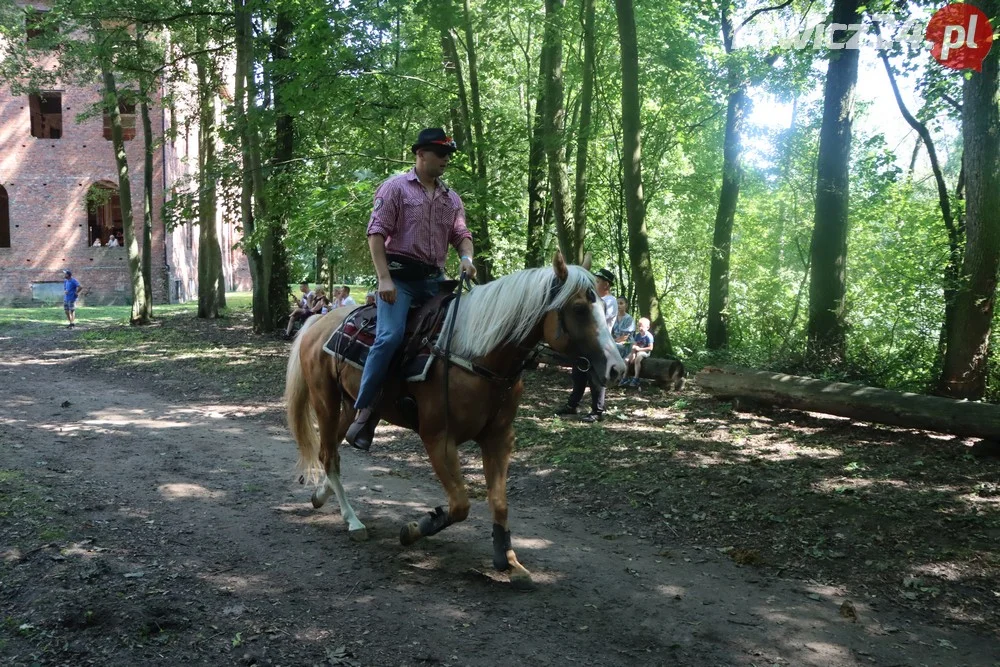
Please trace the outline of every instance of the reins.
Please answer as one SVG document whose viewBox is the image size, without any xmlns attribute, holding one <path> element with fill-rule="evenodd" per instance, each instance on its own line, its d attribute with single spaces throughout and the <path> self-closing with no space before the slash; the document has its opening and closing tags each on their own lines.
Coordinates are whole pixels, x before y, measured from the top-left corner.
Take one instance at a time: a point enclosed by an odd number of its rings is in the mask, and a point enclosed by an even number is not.
<svg viewBox="0 0 1000 667">
<path fill-rule="evenodd" d="M 450 366 L 451 362 L 450 346 L 455 325 L 459 315 L 459 309 L 463 288 L 471 291 L 472 282 L 465 270 L 463 270 L 460 277 L 456 296 L 454 300 L 454 311 L 450 321 L 445 343 L 443 358 L 444 364 L 444 403 L 445 425 L 445 439 L 447 443 L 450 430 L 449 387 Z M 436 349 L 436 345 L 431 349 Z"/>
</svg>

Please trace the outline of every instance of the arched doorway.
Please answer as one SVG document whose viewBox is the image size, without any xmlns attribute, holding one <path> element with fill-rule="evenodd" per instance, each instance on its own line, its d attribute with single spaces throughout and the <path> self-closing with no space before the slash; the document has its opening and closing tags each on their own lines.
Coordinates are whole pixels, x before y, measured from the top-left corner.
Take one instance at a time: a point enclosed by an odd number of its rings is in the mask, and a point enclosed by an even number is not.
<svg viewBox="0 0 1000 667">
<path fill-rule="evenodd" d="M 0 184 L 0 248 L 11 248 L 10 226 L 9 201 L 7 192 L 4 187 Z"/>
<path fill-rule="evenodd" d="M 120 200 L 117 187 L 107 183 L 101 182 L 91 186 L 87 194 L 88 232 L 88 246 L 94 246 L 123 245 L 123 224 Z"/>
</svg>

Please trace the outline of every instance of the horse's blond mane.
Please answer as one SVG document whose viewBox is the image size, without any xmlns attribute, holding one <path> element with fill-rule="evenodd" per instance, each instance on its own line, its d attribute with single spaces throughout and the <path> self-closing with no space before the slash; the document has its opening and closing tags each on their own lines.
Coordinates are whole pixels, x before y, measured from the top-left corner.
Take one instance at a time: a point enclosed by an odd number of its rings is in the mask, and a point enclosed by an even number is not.
<svg viewBox="0 0 1000 667">
<path fill-rule="evenodd" d="M 481 358 L 505 343 L 519 344 L 526 338 L 545 312 L 562 307 L 572 295 L 580 290 L 594 285 L 593 275 L 582 267 L 569 265 L 567 279 L 553 297 L 550 293 L 555 275 L 552 267 L 522 270 L 476 288 L 461 297 L 458 317 L 449 351 L 460 356 L 472 359 Z M 448 331 L 455 310 L 453 304 L 446 319 L 444 331 Z"/>
</svg>

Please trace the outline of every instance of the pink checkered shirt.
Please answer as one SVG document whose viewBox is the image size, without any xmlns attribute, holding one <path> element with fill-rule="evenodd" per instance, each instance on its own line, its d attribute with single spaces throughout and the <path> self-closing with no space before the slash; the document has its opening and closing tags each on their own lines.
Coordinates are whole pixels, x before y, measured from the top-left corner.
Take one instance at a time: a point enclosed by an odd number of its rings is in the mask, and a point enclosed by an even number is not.
<svg viewBox="0 0 1000 667">
<path fill-rule="evenodd" d="M 414 170 L 391 177 L 381 184 L 375 195 L 372 214 L 367 229 L 368 236 L 376 234 L 384 236 L 387 253 L 405 256 L 430 265 L 443 268 L 447 257 L 449 243 L 457 249 L 461 241 L 472 236 L 466 225 L 464 206 L 459 195 L 439 182 L 433 194 L 429 195 L 422 186 Z"/>
</svg>

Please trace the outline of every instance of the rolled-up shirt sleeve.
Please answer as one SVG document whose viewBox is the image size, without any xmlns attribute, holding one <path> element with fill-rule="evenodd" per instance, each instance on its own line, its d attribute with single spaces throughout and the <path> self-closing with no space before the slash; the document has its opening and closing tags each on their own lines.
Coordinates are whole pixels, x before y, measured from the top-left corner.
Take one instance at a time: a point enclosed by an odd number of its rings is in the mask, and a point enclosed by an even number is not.
<svg viewBox="0 0 1000 667">
<path fill-rule="evenodd" d="M 466 239 L 472 239 L 472 235 L 466 224 L 466 216 L 463 202 L 456 196 L 458 200 L 458 206 L 453 223 L 450 235 L 450 243 L 457 250 L 461 242 Z"/>
<path fill-rule="evenodd" d="M 367 228 L 367 235 L 381 235 L 388 240 L 395 233 L 398 219 L 400 198 L 398 188 L 394 182 L 390 181 L 382 184 L 375 193 L 372 212 Z"/>
</svg>

